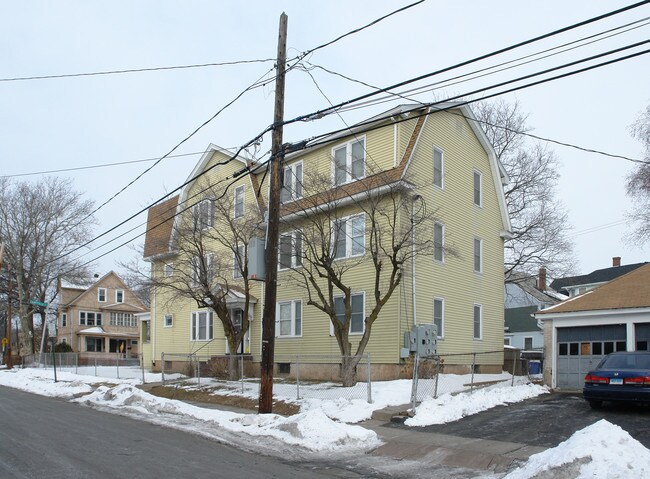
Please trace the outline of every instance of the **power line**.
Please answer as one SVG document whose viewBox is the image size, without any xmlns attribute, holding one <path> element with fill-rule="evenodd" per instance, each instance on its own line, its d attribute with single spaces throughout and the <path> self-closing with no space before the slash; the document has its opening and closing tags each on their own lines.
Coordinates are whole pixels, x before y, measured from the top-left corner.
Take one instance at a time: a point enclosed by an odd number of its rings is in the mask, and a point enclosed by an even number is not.
<svg viewBox="0 0 650 479">
<path fill-rule="evenodd" d="M 12 82 L 38 80 L 96 76 L 146 72 L 201 68 L 247 64 L 272 62 L 275 59 L 254 59 L 252 60 L 245 60 L 225 62 L 196 64 L 183 65 L 145 68 L 128 69 L 103 71 L 65 74 L 17 77 L 7 78 L 0 78 L 0 82 Z"/>
<path fill-rule="evenodd" d="M 586 25 L 630 10 L 644 5 L 650 3 L 650 0 L 646 0 L 594 17 L 521 42 L 509 46 L 453 65 L 406 80 L 384 88 L 379 91 L 368 93 L 340 103 L 331 107 L 308 114 L 299 116 L 293 119 L 284 121 L 285 125 L 300 121 L 308 121 L 316 118 L 320 118 L 330 113 L 334 110 L 342 107 L 393 89 L 412 83 L 483 60 L 521 47 Z"/>
<path fill-rule="evenodd" d="M 89 165 L 52 170 L 46 170 L 34 172 L 13 174 L 9 175 L 0 175 L 0 178 L 7 178 L 48 174 L 66 172 L 100 168 L 147 162 L 160 160 L 159 156 L 154 158 L 149 158 L 109 163 Z M 199 155 L 205 153 L 203 152 L 197 152 L 173 155 L 169 155 L 165 158 L 174 158 Z"/>
</svg>

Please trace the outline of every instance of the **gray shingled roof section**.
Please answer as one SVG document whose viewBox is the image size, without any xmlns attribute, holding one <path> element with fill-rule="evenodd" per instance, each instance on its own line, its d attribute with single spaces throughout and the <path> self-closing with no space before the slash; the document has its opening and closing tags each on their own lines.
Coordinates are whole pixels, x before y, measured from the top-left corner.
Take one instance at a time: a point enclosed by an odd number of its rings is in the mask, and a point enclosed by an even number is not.
<svg viewBox="0 0 650 479">
<path fill-rule="evenodd" d="M 554 290 L 560 292 L 568 286 L 590 284 L 606 282 L 610 281 L 630 272 L 648 263 L 646 262 L 633 264 L 611 267 L 593 271 L 589 274 L 569 277 L 555 279 L 550 285 Z"/>
</svg>

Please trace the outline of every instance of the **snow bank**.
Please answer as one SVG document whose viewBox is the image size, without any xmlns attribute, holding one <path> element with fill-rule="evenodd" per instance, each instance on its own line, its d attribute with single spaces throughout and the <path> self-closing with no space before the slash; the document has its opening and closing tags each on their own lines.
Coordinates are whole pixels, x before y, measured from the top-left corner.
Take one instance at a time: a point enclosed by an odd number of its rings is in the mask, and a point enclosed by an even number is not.
<svg viewBox="0 0 650 479">
<path fill-rule="evenodd" d="M 356 426 L 336 422 L 327 417 L 321 410 L 314 409 L 287 418 L 277 415 L 240 414 L 212 409 L 206 409 L 181 402 L 154 396 L 127 384 L 123 384 L 112 388 L 101 387 L 91 394 L 75 400 L 83 404 L 130 411 L 144 415 L 158 416 L 162 414 L 180 415 L 210 422 L 216 426 L 230 432 L 244 433 L 250 436 L 268 436 L 273 437 L 287 444 L 295 445 L 313 451 L 364 451 L 376 447 L 381 443 L 375 432 Z"/>
<path fill-rule="evenodd" d="M 405 424 L 409 426 L 425 426 L 435 424 L 440 424 L 454 421 L 500 405 L 522 401 L 549 392 L 547 387 L 531 384 L 511 386 L 502 383 L 472 392 L 462 393 L 455 395 L 445 394 L 435 399 L 431 398 L 424 401 L 416 408 L 415 416 L 406 420 Z"/>
<path fill-rule="evenodd" d="M 561 477 L 570 479 L 641 478 L 650 476 L 650 451 L 621 428 L 603 419 L 577 432 L 567 440 L 561 443 L 556 447 L 530 457 L 525 465 L 507 475 L 506 479 L 526 479 L 540 477 Z"/>
<path fill-rule="evenodd" d="M 93 389 L 88 383 L 88 378 L 68 373 L 56 373 L 59 381 L 55 383 L 53 377 L 53 371 L 47 371 L 36 369 L 16 369 L 6 370 L 0 371 L 0 384 L 6 386 L 45 396 L 66 398 L 70 398 L 76 395 L 91 393 Z M 93 378 L 96 383 L 98 378 Z"/>
</svg>

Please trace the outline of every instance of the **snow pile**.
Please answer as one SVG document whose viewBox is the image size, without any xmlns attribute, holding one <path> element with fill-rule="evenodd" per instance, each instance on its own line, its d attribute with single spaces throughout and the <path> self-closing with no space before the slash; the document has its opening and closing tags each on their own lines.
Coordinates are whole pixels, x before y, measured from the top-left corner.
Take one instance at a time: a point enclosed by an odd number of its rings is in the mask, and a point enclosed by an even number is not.
<svg viewBox="0 0 650 479">
<path fill-rule="evenodd" d="M 276 438 L 284 443 L 298 446 L 313 451 L 344 451 L 348 452 L 352 449 L 358 451 L 368 450 L 378 446 L 380 442 L 375 432 L 356 426 L 335 422 L 330 419 L 320 410 L 314 409 L 287 418 L 277 415 L 240 414 L 212 409 L 206 409 L 174 400 L 157 397 L 140 390 L 129 384 L 122 384 L 112 388 L 102 386 L 92 393 L 75 401 L 88 405 L 124 410 L 150 416 L 171 415 L 180 415 L 210 422 L 226 431 L 244 433 L 250 436 L 268 436 Z"/>
<path fill-rule="evenodd" d="M 58 382 L 55 383 L 53 379 L 53 372 L 50 370 L 46 371 L 37 369 L 12 369 L 10 370 L 3 370 L 0 374 L 0 384 L 6 386 L 45 396 L 67 398 L 92 392 L 93 388 L 88 384 L 88 378 L 68 373 L 57 373 Z M 93 378 L 93 382 L 97 382 L 97 378 Z"/>
<path fill-rule="evenodd" d="M 515 470 L 506 476 L 507 479 L 525 479 L 541 477 L 559 477 L 575 479 L 635 478 L 650 477 L 650 451 L 621 428 L 603 419 L 575 433 L 571 437 L 554 448 L 532 456 L 522 468 Z"/>
<path fill-rule="evenodd" d="M 512 386 L 505 383 L 501 383 L 471 392 L 461 393 L 456 395 L 445 394 L 435 399 L 431 398 L 424 401 L 416 407 L 415 416 L 406 420 L 405 424 L 409 426 L 425 426 L 435 424 L 440 424 L 455 421 L 464 417 L 501 405 L 522 401 L 549 392 L 548 387 L 532 384 L 527 384 Z"/>
</svg>

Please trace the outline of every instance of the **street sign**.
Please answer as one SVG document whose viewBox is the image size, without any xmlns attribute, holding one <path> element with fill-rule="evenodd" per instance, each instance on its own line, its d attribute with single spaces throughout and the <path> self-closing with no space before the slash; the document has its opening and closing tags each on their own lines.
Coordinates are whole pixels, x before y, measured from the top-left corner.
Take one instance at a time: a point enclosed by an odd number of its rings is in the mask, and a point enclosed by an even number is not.
<svg viewBox="0 0 650 479">
<path fill-rule="evenodd" d="M 4 337 L 2 340 L 2 347 L 4 348 L 9 342 L 8 338 Z"/>
<path fill-rule="evenodd" d="M 37 306 L 46 307 L 49 305 L 47 303 L 41 302 L 34 300 L 29 300 L 29 304 Z"/>
</svg>

